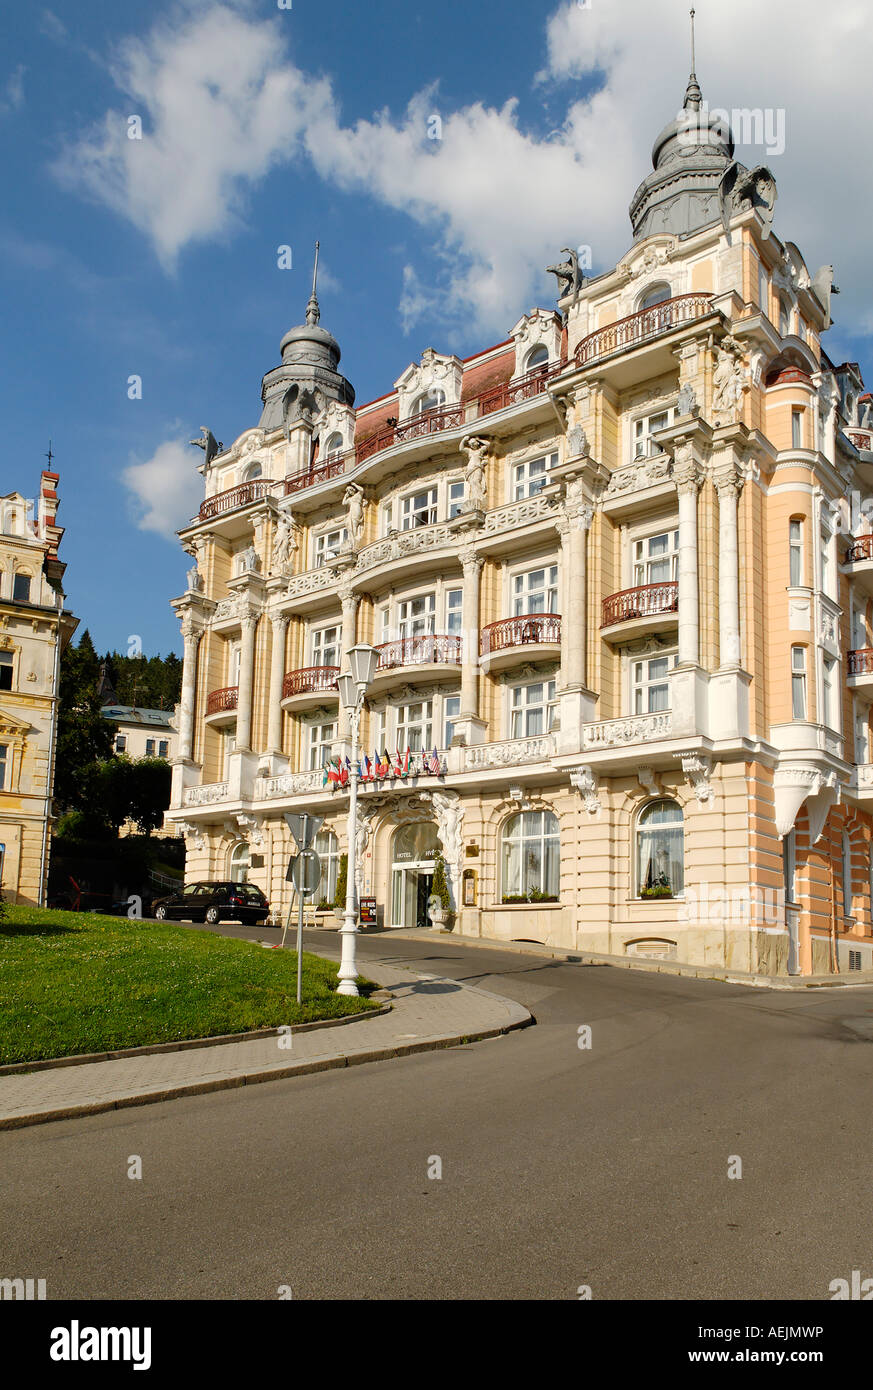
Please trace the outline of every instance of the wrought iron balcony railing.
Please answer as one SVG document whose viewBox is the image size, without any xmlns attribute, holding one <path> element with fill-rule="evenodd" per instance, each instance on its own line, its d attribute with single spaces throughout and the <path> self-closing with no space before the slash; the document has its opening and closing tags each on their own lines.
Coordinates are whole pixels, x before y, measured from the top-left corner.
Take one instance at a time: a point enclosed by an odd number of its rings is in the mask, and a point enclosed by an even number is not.
<svg viewBox="0 0 873 1390">
<path fill-rule="evenodd" d="M 848 651 L 848 675 L 862 675 L 873 674 L 873 648 L 866 648 Z"/>
<path fill-rule="evenodd" d="M 238 685 L 213 691 L 207 696 L 207 715 L 211 715 L 224 712 L 236 710 L 238 703 Z"/>
<path fill-rule="evenodd" d="M 454 635 L 444 635 L 428 634 L 400 639 L 382 644 L 377 649 L 379 653 L 376 674 L 401 667 L 429 664 L 461 664 L 461 637 Z"/>
<path fill-rule="evenodd" d="M 606 628 L 625 621 L 678 611 L 678 582 L 671 582 L 640 586 L 613 594 L 603 601 L 601 627 Z"/>
<path fill-rule="evenodd" d="M 286 699 L 298 695 L 322 692 L 337 692 L 337 679 L 341 669 L 337 666 L 314 666 L 316 667 L 303 668 L 286 673 L 283 682 L 282 698 Z"/>
<path fill-rule="evenodd" d="M 858 561 L 869 560 L 873 559 L 873 534 L 857 538 L 857 540 L 848 548 L 845 557 L 845 563 L 850 563 Z"/>
<path fill-rule="evenodd" d="M 201 521 L 244 507 L 269 495 L 279 485 L 275 480 L 259 478 L 236 486 L 205 500 L 200 506 L 199 517 Z"/>
<path fill-rule="evenodd" d="M 561 615 L 548 613 L 522 615 L 490 624 L 482 629 L 480 635 L 480 654 L 484 656 L 509 648 L 544 643 L 561 643 Z"/>
<path fill-rule="evenodd" d="M 598 329 L 581 340 L 575 354 L 577 366 L 582 367 L 596 360 L 630 349 L 705 315 L 711 310 L 711 294 L 693 293 L 675 297 Z"/>
</svg>

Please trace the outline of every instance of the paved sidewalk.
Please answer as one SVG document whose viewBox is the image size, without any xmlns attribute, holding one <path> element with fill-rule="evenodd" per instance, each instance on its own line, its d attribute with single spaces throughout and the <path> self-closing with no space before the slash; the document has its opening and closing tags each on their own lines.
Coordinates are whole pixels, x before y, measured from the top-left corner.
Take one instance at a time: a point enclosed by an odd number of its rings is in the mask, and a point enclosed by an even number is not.
<svg viewBox="0 0 873 1390">
<path fill-rule="evenodd" d="M 279 1035 L 173 1051 L 141 1053 L 135 1056 L 0 1076 L 0 1129 L 16 1128 L 57 1119 L 84 1115 L 357 1064 L 494 1037 L 533 1022 L 530 1013 L 516 1002 L 456 981 L 398 968 L 390 963 L 366 959 L 365 975 L 393 994 L 391 1012 L 345 1026 L 293 1034 L 291 1049 L 281 1049 Z M 333 958 L 331 951 L 317 952 Z"/>
</svg>

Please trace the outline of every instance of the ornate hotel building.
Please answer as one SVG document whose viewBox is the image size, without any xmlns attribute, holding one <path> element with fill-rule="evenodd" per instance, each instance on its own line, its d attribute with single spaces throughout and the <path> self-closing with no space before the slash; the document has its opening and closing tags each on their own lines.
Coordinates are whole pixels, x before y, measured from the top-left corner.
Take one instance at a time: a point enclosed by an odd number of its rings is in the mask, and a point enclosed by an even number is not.
<svg viewBox="0 0 873 1390">
<path fill-rule="evenodd" d="M 558 267 L 558 307 L 522 314 L 507 340 L 463 360 L 428 348 L 383 397 L 358 407 L 313 293 L 304 322 L 282 338 L 280 363 L 263 378 L 261 420 L 224 450 L 204 431 L 204 504 L 179 535 L 194 563 L 185 594 L 174 601 L 184 636 L 184 675 L 170 820 L 187 836 L 187 880 L 246 875 L 283 911 L 291 840 L 282 813 L 307 810 L 322 816 L 323 899 L 331 900 L 345 836 L 348 790 L 324 785 L 325 760 L 351 751 L 336 681 L 355 642 L 380 649 L 361 724 L 364 755 L 412 753 L 406 775 L 367 777 L 360 787 L 356 860 L 360 893 L 374 896 L 384 926 L 425 926 L 434 850 L 445 854 L 459 933 L 767 973 L 817 973 L 873 966 L 870 702 L 873 697 L 873 541 L 864 498 L 873 498 L 873 408 L 855 364 L 831 365 L 820 342 L 831 321 L 832 267 L 811 274 L 796 245 L 775 235 L 773 176 L 736 163 L 730 133 L 708 118 L 693 74 L 680 115 L 656 139 L 651 171 L 631 201 L 632 247 L 611 271 L 586 279 L 574 254 Z"/>
<path fill-rule="evenodd" d="M 43 471 L 38 502 L 14 490 L 0 498 L 0 887 L 6 902 L 44 905 L 48 875 L 53 784 L 56 746 L 60 657 L 79 622 L 64 609 L 63 577 L 66 567 L 57 554 L 64 529 L 56 525 L 58 473 Z"/>
</svg>

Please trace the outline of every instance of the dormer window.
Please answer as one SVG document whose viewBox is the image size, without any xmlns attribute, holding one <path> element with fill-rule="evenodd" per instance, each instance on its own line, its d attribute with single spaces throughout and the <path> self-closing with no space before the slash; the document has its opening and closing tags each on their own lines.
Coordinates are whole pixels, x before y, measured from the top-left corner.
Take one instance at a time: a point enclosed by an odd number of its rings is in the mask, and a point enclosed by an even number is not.
<svg viewBox="0 0 873 1390">
<path fill-rule="evenodd" d="M 413 406 L 412 414 L 416 415 L 428 411 L 442 408 L 446 402 L 445 392 L 440 388 L 433 388 L 418 397 Z"/>
<path fill-rule="evenodd" d="M 243 482 L 249 482 L 262 476 L 262 467 L 261 463 L 256 461 L 248 466 L 243 475 Z"/>
<path fill-rule="evenodd" d="M 539 368 L 547 366 L 549 359 L 549 350 L 544 344 L 540 344 L 532 349 L 526 360 L 525 367 L 525 372 L 529 372 Z"/>
</svg>

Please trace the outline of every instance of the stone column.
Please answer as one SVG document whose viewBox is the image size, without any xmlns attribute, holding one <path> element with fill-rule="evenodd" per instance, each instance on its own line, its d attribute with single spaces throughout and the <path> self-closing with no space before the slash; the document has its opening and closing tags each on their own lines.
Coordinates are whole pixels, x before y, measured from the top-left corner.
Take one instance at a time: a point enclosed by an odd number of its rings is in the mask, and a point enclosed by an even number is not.
<svg viewBox="0 0 873 1390">
<path fill-rule="evenodd" d="M 185 761 L 191 761 L 193 754 L 194 716 L 196 696 L 196 673 L 198 649 L 204 630 L 189 612 L 182 620 L 181 629 L 183 637 L 183 663 L 180 705 L 179 740 L 179 758 Z"/>
<path fill-rule="evenodd" d="M 719 617 L 720 669 L 740 667 L 739 577 L 738 500 L 743 480 L 735 463 L 730 462 L 716 470 L 714 479 L 719 501 Z"/>
<path fill-rule="evenodd" d="M 693 455 L 692 446 L 688 444 L 676 444 L 674 474 L 679 500 L 678 646 L 678 665 L 696 666 L 699 661 L 699 618 L 697 508 L 698 492 L 702 482 L 702 473 Z"/>
<path fill-rule="evenodd" d="M 236 751 L 250 751 L 251 743 L 254 654 L 255 635 L 258 619 L 256 614 L 250 612 L 241 616 L 241 629 L 242 637 L 237 709 L 236 744 Z"/>
<path fill-rule="evenodd" d="M 571 482 L 567 488 L 566 513 L 559 528 L 562 542 L 563 599 L 562 608 L 562 685 L 564 689 L 585 689 L 587 684 L 587 537 L 593 514 L 593 507 L 580 499 L 577 493 L 578 484 Z"/>
<path fill-rule="evenodd" d="M 479 683 L 479 641 L 480 579 L 484 558 L 470 546 L 463 546 L 460 551 L 463 570 L 462 631 L 462 672 L 460 718 L 478 719 L 479 713 L 478 695 Z"/>
<path fill-rule="evenodd" d="M 281 706 L 282 692 L 285 670 L 286 634 L 290 616 L 283 613 L 271 613 L 272 635 L 269 699 L 269 710 L 267 748 L 271 754 L 282 754 L 283 711 Z"/>
<path fill-rule="evenodd" d="M 341 671 L 349 670 L 348 653 L 357 642 L 357 611 L 361 597 L 347 584 L 342 584 L 339 589 L 342 608 L 342 638 Z M 349 716 L 340 702 L 338 713 L 338 741 L 345 742 L 349 739 L 350 733 Z"/>
</svg>

